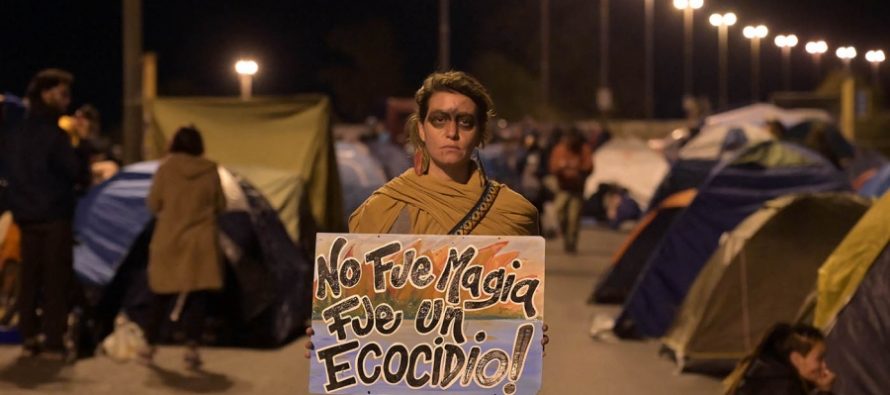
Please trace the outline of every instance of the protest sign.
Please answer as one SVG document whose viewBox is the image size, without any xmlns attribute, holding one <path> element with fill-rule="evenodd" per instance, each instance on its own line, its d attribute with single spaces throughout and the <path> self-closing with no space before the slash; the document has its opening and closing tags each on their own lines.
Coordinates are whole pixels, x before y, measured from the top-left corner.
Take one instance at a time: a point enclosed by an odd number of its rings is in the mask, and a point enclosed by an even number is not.
<svg viewBox="0 0 890 395">
<path fill-rule="evenodd" d="M 544 300 L 544 239 L 539 237 L 337 234 L 319 234 L 317 238 L 312 320 L 314 351 L 311 359 L 310 392 L 321 394 L 497 394 L 536 394 L 540 388 L 542 365 L 542 327 Z"/>
</svg>

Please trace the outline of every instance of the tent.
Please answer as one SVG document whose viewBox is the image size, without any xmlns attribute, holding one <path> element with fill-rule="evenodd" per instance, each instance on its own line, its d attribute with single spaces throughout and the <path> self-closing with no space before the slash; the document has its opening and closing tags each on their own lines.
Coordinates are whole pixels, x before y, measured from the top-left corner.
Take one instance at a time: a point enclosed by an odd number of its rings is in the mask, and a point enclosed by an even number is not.
<svg viewBox="0 0 890 395">
<path fill-rule="evenodd" d="M 669 172 L 660 182 L 649 204 L 650 208 L 655 207 L 666 197 L 683 190 L 700 187 L 720 162 L 735 155 L 739 151 L 773 138 L 763 127 L 747 124 L 741 124 L 715 125 L 703 127 L 698 134 L 691 138 L 680 148 L 677 161 L 673 163 Z"/>
<path fill-rule="evenodd" d="M 344 212 L 346 219 L 377 189 L 386 183 L 387 178 L 381 165 L 371 154 L 368 148 L 363 144 L 356 142 L 338 141 L 335 145 L 338 168 L 344 196 Z"/>
<path fill-rule="evenodd" d="M 587 199 L 598 190 L 600 184 L 606 183 L 617 184 L 627 189 L 631 198 L 639 204 L 645 210 L 659 183 L 667 173 L 668 165 L 663 156 L 649 148 L 643 140 L 636 138 L 612 138 L 598 149 L 593 156 L 595 171 L 586 179 L 584 195 Z"/>
<path fill-rule="evenodd" d="M 862 185 L 858 190 L 859 194 L 870 197 L 879 197 L 885 194 L 890 188 L 890 164 L 886 164 L 872 174 Z"/>
<path fill-rule="evenodd" d="M 785 132 L 782 138 L 784 140 L 794 142 L 810 149 L 818 153 L 840 168 L 842 164 L 848 162 L 854 157 L 855 153 L 853 145 L 845 139 L 841 133 L 833 124 L 821 121 L 805 121 L 790 128 Z"/>
<path fill-rule="evenodd" d="M 691 361 L 738 360 L 751 353 L 757 341 L 777 322 L 794 322 L 815 286 L 819 267 L 867 210 L 870 202 L 851 194 L 828 193 L 784 196 L 770 201 L 721 238 L 719 247 L 711 256 L 690 288 L 671 328 L 663 340 L 681 365 Z"/>
<path fill-rule="evenodd" d="M 735 125 L 746 123 L 751 123 L 761 125 L 765 124 L 768 120 L 777 120 L 787 128 L 789 128 L 806 121 L 816 120 L 826 122 L 832 122 L 831 116 L 826 111 L 818 109 L 785 109 L 771 104 L 763 103 L 757 103 L 751 105 L 720 113 L 709 116 L 705 119 L 705 125 L 720 125 L 724 124 Z"/>
<path fill-rule="evenodd" d="M 659 207 L 663 200 L 675 194 L 685 190 L 699 188 L 707 179 L 715 167 L 719 162 L 715 160 L 680 160 L 672 164 L 669 172 L 661 181 L 648 205 L 649 210 Z"/>
<path fill-rule="evenodd" d="M 702 186 L 693 202 L 674 222 L 663 240 L 652 254 L 616 322 L 615 332 L 623 336 L 663 336 L 672 322 L 679 306 L 698 273 L 717 246 L 721 235 L 733 228 L 767 201 L 788 194 L 828 191 L 850 190 L 845 175 L 818 155 L 803 148 L 787 143 L 767 141 L 746 149 L 717 167 Z"/>
<path fill-rule="evenodd" d="M 177 129 L 184 125 L 194 125 L 202 132 L 208 157 L 229 168 L 258 170 L 243 173 L 244 177 L 258 188 L 278 212 L 289 233 L 294 240 L 300 239 L 300 228 L 306 226 L 299 221 L 312 219 L 313 224 L 319 231 L 337 231 L 344 230 L 342 196 L 336 167 L 333 143 L 330 131 L 330 104 L 327 97 L 316 95 L 272 98 L 256 98 L 246 101 L 235 98 L 157 98 L 151 104 L 151 129 L 146 133 L 145 148 L 147 159 L 157 159 L 165 154 L 168 143 Z M 302 204 L 306 204 L 311 217 L 301 217 Z M 307 198 L 302 202 L 296 199 L 304 194 Z M 263 178 L 254 178 L 257 171 Z M 299 189 L 305 185 L 305 194 Z"/>
<path fill-rule="evenodd" d="M 876 150 L 869 148 L 865 148 L 856 146 L 854 149 L 854 155 L 851 161 L 844 167 L 855 190 L 859 190 L 865 182 L 869 179 L 883 166 L 888 163 L 888 160 Z"/>
<path fill-rule="evenodd" d="M 739 150 L 764 141 L 772 139 L 772 135 L 762 126 L 744 123 L 732 124 L 720 124 L 704 126 L 699 133 L 680 148 L 678 158 L 688 160 L 721 160 L 730 156 Z"/>
<path fill-rule="evenodd" d="M 291 240 L 277 214 L 259 192 L 248 183 L 220 167 L 220 177 L 227 202 L 227 211 L 219 217 L 221 247 L 228 264 L 224 304 L 235 308 L 227 308 L 228 328 L 241 328 L 243 336 L 234 335 L 235 344 L 276 345 L 299 333 L 309 312 L 312 275 L 312 265 L 305 252 Z M 97 332 L 110 331 L 110 321 L 121 307 L 138 320 L 138 308 L 146 306 L 148 295 L 145 272 L 153 219 L 145 203 L 158 162 L 144 162 L 128 166 L 109 180 L 92 189 L 78 204 L 74 225 L 77 243 L 74 250 L 74 269 L 91 296 L 89 303 L 97 311 Z"/>
<path fill-rule="evenodd" d="M 885 194 L 871 208 L 848 234 L 819 270 L 817 303 L 814 324 L 827 332 L 827 363 L 839 378 L 833 389 L 836 394 L 883 394 L 890 385 L 890 340 L 890 299 L 887 294 L 890 290 L 890 194 Z"/>
<path fill-rule="evenodd" d="M 590 299 L 590 303 L 608 303 L 623 304 L 652 252 L 664 236 L 676 217 L 689 205 L 697 193 L 693 188 L 675 194 L 662 201 L 656 209 L 651 211 L 639 221 L 622 245 L 616 252 L 611 261 L 611 269 L 596 285 Z"/>
</svg>

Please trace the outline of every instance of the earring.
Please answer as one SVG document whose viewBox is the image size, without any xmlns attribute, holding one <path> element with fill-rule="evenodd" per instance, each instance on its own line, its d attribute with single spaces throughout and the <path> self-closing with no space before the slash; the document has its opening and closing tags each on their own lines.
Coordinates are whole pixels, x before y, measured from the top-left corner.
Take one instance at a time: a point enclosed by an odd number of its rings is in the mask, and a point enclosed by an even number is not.
<svg viewBox="0 0 890 395">
<path fill-rule="evenodd" d="M 425 147 L 421 147 L 416 150 L 414 154 L 413 161 L 413 167 L 416 175 L 422 175 L 427 173 L 429 169 L 430 158 L 429 157 L 425 150 Z"/>
</svg>

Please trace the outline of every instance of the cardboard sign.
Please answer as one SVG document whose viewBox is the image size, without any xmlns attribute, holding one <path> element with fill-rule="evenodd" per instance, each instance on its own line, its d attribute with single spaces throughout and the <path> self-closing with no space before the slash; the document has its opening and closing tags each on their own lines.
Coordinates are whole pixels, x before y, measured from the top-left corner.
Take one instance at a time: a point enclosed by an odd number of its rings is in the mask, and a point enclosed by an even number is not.
<svg viewBox="0 0 890 395">
<path fill-rule="evenodd" d="M 315 350 L 311 364 L 309 392 L 320 394 L 440 394 L 444 392 L 462 394 L 535 394 L 539 391 L 542 368 L 542 327 L 544 300 L 544 239 L 539 237 L 380 235 L 357 234 L 319 234 L 317 238 L 312 322 Z"/>
</svg>

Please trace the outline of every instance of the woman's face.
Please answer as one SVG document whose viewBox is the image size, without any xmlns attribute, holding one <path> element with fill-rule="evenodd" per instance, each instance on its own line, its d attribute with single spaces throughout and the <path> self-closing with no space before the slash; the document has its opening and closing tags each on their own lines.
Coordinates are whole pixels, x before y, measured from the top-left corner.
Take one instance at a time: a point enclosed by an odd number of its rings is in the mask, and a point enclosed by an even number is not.
<svg viewBox="0 0 890 395">
<path fill-rule="evenodd" d="M 824 342 L 817 342 L 805 356 L 797 352 L 791 352 L 791 361 L 801 377 L 811 382 L 816 382 L 819 378 L 822 371 L 825 366 L 824 356 L 826 349 Z"/>
<path fill-rule="evenodd" d="M 479 135 L 476 114 L 476 104 L 468 97 L 459 93 L 445 92 L 436 92 L 429 98 L 427 117 L 420 123 L 419 134 L 430 156 L 430 166 L 435 166 L 442 170 L 455 169 L 461 169 L 469 164 L 472 152 L 478 143 Z"/>
</svg>

